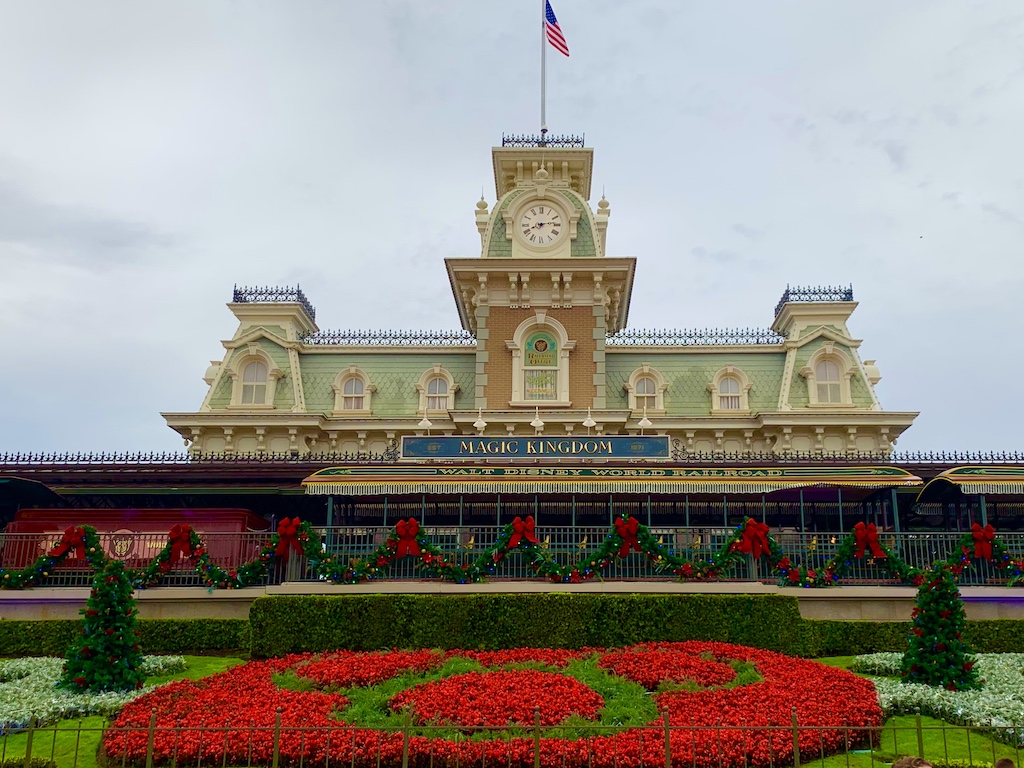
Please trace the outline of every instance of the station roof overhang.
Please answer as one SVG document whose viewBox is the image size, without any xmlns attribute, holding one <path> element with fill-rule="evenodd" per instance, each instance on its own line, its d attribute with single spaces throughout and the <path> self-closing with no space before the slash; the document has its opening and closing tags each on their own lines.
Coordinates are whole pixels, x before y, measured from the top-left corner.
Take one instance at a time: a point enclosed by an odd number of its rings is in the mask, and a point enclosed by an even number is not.
<svg viewBox="0 0 1024 768">
<path fill-rule="evenodd" d="M 922 485 L 921 479 L 904 469 L 889 466 L 729 467 L 699 468 L 625 465 L 539 466 L 420 465 L 396 464 L 386 466 L 332 467 L 319 470 L 302 481 L 307 494 L 357 496 L 475 494 L 709 494 L 763 494 L 800 488 L 831 487 L 871 490 Z"/>
<path fill-rule="evenodd" d="M 1024 466 L 996 466 L 964 466 L 951 468 L 938 474 L 923 487 L 918 495 L 917 502 L 921 503 L 945 501 L 965 495 L 1024 495 Z"/>
</svg>

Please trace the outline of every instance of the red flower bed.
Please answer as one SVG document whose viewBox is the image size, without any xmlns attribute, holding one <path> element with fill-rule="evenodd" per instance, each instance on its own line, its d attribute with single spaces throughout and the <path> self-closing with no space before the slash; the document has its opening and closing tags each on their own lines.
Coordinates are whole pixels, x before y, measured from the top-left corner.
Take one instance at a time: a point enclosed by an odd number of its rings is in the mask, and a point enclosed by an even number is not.
<svg viewBox="0 0 1024 768">
<path fill-rule="evenodd" d="M 403 672 L 432 670 L 442 665 L 445 659 L 444 655 L 428 650 L 414 651 L 398 651 L 371 653 L 344 651 L 335 653 L 299 666 L 296 670 L 298 676 L 312 680 L 326 687 L 346 688 L 376 685 Z"/>
<path fill-rule="evenodd" d="M 727 664 L 702 658 L 691 652 L 655 644 L 644 644 L 603 655 L 598 662 L 599 666 L 642 685 L 649 690 L 655 690 L 662 681 L 678 683 L 692 681 L 703 687 L 721 686 L 733 680 L 736 675 L 735 670 Z"/>
<path fill-rule="evenodd" d="M 272 682 L 271 674 L 295 667 L 300 672 L 329 660 L 307 655 L 250 663 L 199 682 L 178 682 L 128 703 L 104 737 L 104 748 L 111 763 L 145 764 L 150 709 L 158 711 L 154 743 L 156 764 L 269 764 L 272 758 L 276 709 L 282 707 L 279 749 L 282 763 L 321 768 L 326 762 L 364 768 L 401 764 L 403 734 L 347 725 L 336 718 L 348 701 L 337 693 L 280 691 Z M 753 663 L 764 682 L 728 689 L 668 692 L 655 696 L 656 705 L 669 711 L 672 763 L 700 768 L 760 768 L 793 762 L 791 711 L 795 708 L 799 724 L 799 746 L 803 754 L 827 754 L 864 743 L 883 721 L 872 683 L 851 673 L 771 652 L 721 643 L 692 641 L 656 644 L 626 652 L 653 657 L 661 654 L 707 655 L 719 663 L 736 658 Z M 598 695 L 575 680 L 554 673 L 524 670 L 471 673 L 420 686 L 393 698 L 411 703 L 419 720 L 450 717 L 455 723 L 514 721 L 532 725 L 534 702 L 540 704 L 545 725 L 559 722 L 557 707 L 579 699 L 581 689 L 592 697 L 584 716 L 593 718 L 601 704 Z M 540 742 L 540 763 L 546 768 L 621 768 L 665 764 L 665 732 L 660 718 L 646 727 L 573 740 L 545 735 Z M 533 737 L 459 741 L 415 735 L 408 742 L 411 765 L 458 766 L 506 765 L 527 768 L 534 763 Z M 534 652 L 520 650 L 509 658 L 526 661 Z M 368 658 L 386 659 L 388 654 L 363 654 L 359 664 Z M 407 654 L 391 668 L 400 668 L 416 654 Z M 541 650 L 533 658 L 550 659 Z M 335 661 L 349 656 L 336 653 Z"/>
<path fill-rule="evenodd" d="M 451 654 L 478 660 L 484 667 L 496 667 L 527 662 L 541 662 L 548 666 L 555 667 L 564 667 L 572 660 L 588 656 L 590 652 L 561 649 L 545 649 L 521 648 L 515 649 L 488 651 L 458 651 Z"/>
<path fill-rule="evenodd" d="M 553 673 L 534 670 L 507 670 L 503 671 L 473 672 L 449 677 L 439 681 L 420 684 L 393 697 L 389 705 L 395 712 L 411 706 L 417 724 L 459 725 L 468 727 L 518 725 L 534 725 L 535 707 L 540 709 L 541 724 L 545 726 L 557 725 L 573 714 L 589 719 L 595 717 L 604 704 L 603 697 L 573 678 Z"/>
</svg>

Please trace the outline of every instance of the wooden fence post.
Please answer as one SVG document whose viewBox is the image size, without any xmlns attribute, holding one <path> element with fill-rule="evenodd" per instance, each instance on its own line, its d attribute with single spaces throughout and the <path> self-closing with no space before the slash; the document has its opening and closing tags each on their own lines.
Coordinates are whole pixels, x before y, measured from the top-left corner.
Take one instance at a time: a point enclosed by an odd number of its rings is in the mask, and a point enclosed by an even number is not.
<svg viewBox="0 0 1024 768">
<path fill-rule="evenodd" d="M 283 709 L 279 706 L 276 710 L 273 743 L 272 768 L 279 768 L 280 752 L 280 744 L 282 713 Z"/>
<path fill-rule="evenodd" d="M 157 717 L 156 709 L 152 707 L 149 726 L 146 757 L 146 768 L 153 768 L 154 762 L 155 729 Z"/>
<path fill-rule="evenodd" d="M 792 724 L 792 733 L 794 753 L 794 768 L 800 768 L 800 757 L 799 738 L 797 712 L 795 706 L 792 710 L 791 720 Z"/>
</svg>

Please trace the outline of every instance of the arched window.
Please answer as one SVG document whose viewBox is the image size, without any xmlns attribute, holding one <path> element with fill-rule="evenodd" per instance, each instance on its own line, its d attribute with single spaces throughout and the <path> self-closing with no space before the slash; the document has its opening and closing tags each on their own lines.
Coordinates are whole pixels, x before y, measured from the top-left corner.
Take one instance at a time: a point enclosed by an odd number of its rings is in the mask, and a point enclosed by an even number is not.
<svg viewBox="0 0 1024 768">
<path fill-rule="evenodd" d="M 333 415 L 342 417 L 365 416 L 370 415 L 372 395 L 376 390 L 365 373 L 355 366 L 351 366 L 338 374 L 332 387 L 335 394 L 335 398 Z"/>
<path fill-rule="evenodd" d="M 244 366 L 242 378 L 242 396 L 241 401 L 243 405 L 266 405 L 267 393 L 268 371 L 267 365 L 260 361 L 251 361 Z"/>
<path fill-rule="evenodd" d="M 824 404 L 841 404 L 840 371 L 838 364 L 833 359 L 823 359 L 815 365 L 815 374 L 818 402 Z"/>
<path fill-rule="evenodd" d="M 419 412 L 428 415 L 444 416 L 455 407 L 455 395 L 459 388 L 450 372 L 436 364 L 422 374 L 416 386 L 419 396 Z"/>
<path fill-rule="evenodd" d="M 737 378 L 730 376 L 726 376 L 719 380 L 719 406 L 721 410 L 740 410 L 740 384 Z"/>
<path fill-rule="evenodd" d="M 258 345 L 250 344 L 247 349 L 238 352 L 225 371 L 232 381 L 231 401 L 228 407 L 238 409 L 273 409 L 277 381 L 284 376 L 284 372 L 274 367 L 271 357 Z"/>
<path fill-rule="evenodd" d="M 712 396 L 711 411 L 713 415 L 733 416 L 750 414 L 750 409 L 748 393 L 752 387 L 750 380 L 742 370 L 734 366 L 727 366 L 718 371 L 707 387 Z"/>
<path fill-rule="evenodd" d="M 343 410 L 362 410 L 364 406 L 364 385 L 361 379 L 352 377 L 346 380 L 343 387 Z"/>
<path fill-rule="evenodd" d="M 623 386 L 627 393 L 629 409 L 640 414 L 646 409 L 648 414 L 659 414 L 664 412 L 664 393 L 668 388 L 663 376 L 647 362 L 634 370 Z"/>
<path fill-rule="evenodd" d="M 536 311 L 534 315 L 520 323 L 510 340 L 506 340 L 506 347 L 512 354 L 512 390 L 509 404 L 514 407 L 543 405 L 567 407 L 571 405 L 569 394 L 569 356 L 577 343 L 569 338 L 563 325 L 543 311 Z"/>
<path fill-rule="evenodd" d="M 844 350 L 829 341 L 813 354 L 806 365 L 799 372 L 807 380 L 808 402 L 809 407 L 853 407 L 851 395 L 851 380 L 855 372 L 854 363 Z"/>
<path fill-rule="evenodd" d="M 435 376 L 428 381 L 427 388 L 427 410 L 446 410 L 448 402 L 448 383 L 443 377 Z"/>
</svg>

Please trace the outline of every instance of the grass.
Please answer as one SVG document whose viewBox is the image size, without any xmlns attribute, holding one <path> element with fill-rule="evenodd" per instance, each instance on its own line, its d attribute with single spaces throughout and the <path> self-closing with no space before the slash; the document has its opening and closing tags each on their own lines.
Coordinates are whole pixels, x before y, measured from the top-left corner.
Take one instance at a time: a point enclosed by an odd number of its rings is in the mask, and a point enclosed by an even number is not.
<svg viewBox="0 0 1024 768">
<path fill-rule="evenodd" d="M 35 732 L 32 739 L 32 756 L 52 760 L 61 768 L 99 768 L 97 760 L 102 731 L 107 725 L 106 718 L 101 715 L 71 720 L 64 720 Z M 243 659 L 230 657 L 186 656 L 186 669 L 178 673 L 149 677 L 146 682 L 147 686 L 160 684 L 182 679 L 197 679 L 221 672 L 244 662 Z M 22 733 L 0 738 L 0 761 L 25 757 L 29 734 Z"/>
</svg>

